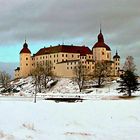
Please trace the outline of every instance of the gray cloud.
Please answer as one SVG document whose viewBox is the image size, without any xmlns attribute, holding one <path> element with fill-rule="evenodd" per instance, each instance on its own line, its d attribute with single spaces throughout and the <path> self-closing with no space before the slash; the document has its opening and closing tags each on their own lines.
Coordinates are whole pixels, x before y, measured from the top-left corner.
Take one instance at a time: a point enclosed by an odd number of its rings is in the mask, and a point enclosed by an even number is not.
<svg viewBox="0 0 140 140">
<path fill-rule="evenodd" d="M 0 44 L 9 44 L 21 42 L 26 36 L 32 41 L 40 41 L 44 40 L 49 41 L 62 41 L 62 39 L 67 40 L 73 40 L 72 44 L 73 43 L 77 43 L 76 39 L 81 38 L 80 42 L 78 41 L 79 44 L 84 44 L 92 47 L 97 39 L 97 35 L 99 31 L 99 24 L 102 23 L 102 28 L 105 38 L 106 42 L 111 46 L 112 50 L 118 49 L 123 59 L 129 54 L 136 56 L 136 62 L 138 62 L 140 39 L 139 24 L 140 26 L 139 11 L 140 0 L 103 0 L 105 1 L 97 0 L 60 0 L 62 1 L 54 0 L 12 0 L 4 1 L 0 0 L 0 32 L 1 30 L 0 39 Z"/>
</svg>

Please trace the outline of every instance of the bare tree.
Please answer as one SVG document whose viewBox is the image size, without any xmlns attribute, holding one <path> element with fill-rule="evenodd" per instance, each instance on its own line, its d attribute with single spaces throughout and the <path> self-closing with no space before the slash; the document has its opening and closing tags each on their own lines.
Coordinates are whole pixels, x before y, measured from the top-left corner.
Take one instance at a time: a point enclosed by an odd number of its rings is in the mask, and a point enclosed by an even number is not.
<svg viewBox="0 0 140 140">
<path fill-rule="evenodd" d="M 104 82 L 107 81 L 108 77 L 109 79 L 111 75 L 111 62 L 109 61 L 99 61 L 95 63 L 95 69 L 93 73 L 93 78 L 95 82 L 96 82 L 98 87 L 101 87 Z"/>
<path fill-rule="evenodd" d="M 37 92 L 41 92 L 42 86 L 42 76 L 44 69 L 43 67 L 39 66 L 37 66 L 32 72 L 32 76 L 34 81 L 35 89 L 35 94 L 34 103 L 36 103 L 36 96 Z"/>
<path fill-rule="evenodd" d="M 84 65 L 83 65 L 81 61 L 80 60 L 77 66 L 75 66 L 74 71 L 75 78 L 74 76 L 73 80 L 74 78 L 74 83 L 75 81 L 78 85 L 80 93 L 81 92 L 83 88 L 85 80 L 86 74 L 86 69 Z"/>
<path fill-rule="evenodd" d="M 34 102 L 36 102 L 36 96 L 37 92 L 41 93 L 43 86 L 46 90 L 47 89 L 47 85 L 50 80 L 52 80 L 53 73 L 52 72 L 52 67 L 53 67 L 51 63 L 49 62 L 51 61 L 46 61 L 46 64 L 44 68 L 42 65 L 38 65 L 32 72 L 32 76 L 34 81 L 35 89 L 35 97 Z"/>
<path fill-rule="evenodd" d="M 125 61 L 125 65 L 124 63 L 123 70 L 126 71 L 130 71 L 134 72 L 136 69 L 136 65 L 134 63 L 134 58 L 131 56 L 127 56 L 126 60 Z"/>
<path fill-rule="evenodd" d="M 53 66 L 51 62 L 50 61 L 46 61 L 46 65 L 43 70 L 43 76 L 42 74 L 43 78 L 43 85 L 45 89 L 47 89 L 47 85 L 50 80 L 52 80 L 53 74 L 52 70 Z"/>
<path fill-rule="evenodd" d="M 0 82 L 2 85 L 4 89 L 8 89 L 10 85 L 10 81 L 11 77 L 9 74 L 4 71 L 3 71 L 1 72 L 0 73 Z"/>
</svg>

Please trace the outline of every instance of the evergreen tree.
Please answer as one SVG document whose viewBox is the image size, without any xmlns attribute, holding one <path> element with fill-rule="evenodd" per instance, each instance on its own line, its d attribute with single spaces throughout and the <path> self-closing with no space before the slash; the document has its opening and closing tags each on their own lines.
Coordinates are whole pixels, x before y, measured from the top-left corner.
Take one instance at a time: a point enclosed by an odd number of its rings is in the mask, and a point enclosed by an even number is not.
<svg viewBox="0 0 140 140">
<path fill-rule="evenodd" d="M 124 74 L 120 76 L 121 79 L 119 87 L 117 90 L 119 90 L 119 92 L 127 92 L 127 93 L 130 97 L 132 93 L 133 92 L 137 91 L 139 87 L 137 86 L 139 86 L 138 79 L 137 80 L 138 76 L 136 76 L 134 72 L 129 70 L 126 70 Z"/>
<path fill-rule="evenodd" d="M 134 58 L 132 56 L 128 56 L 126 59 L 126 60 L 123 67 L 124 72 L 125 73 L 120 76 L 121 79 L 119 87 L 117 90 L 119 90 L 119 92 L 127 92 L 127 93 L 130 97 L 132 93 L 133 92 L 137 91 L 139 87 L 138 78 L 138 77 L 135 73 L 136 67 L 134 63 Z"/>
</svg>

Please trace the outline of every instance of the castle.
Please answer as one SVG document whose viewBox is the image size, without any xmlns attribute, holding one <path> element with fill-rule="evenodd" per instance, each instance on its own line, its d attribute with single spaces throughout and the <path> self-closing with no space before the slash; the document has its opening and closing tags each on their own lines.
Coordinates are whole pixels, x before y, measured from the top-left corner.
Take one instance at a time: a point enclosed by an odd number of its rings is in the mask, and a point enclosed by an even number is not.
<svg viewBox="0 0 140 140">
<path fill-rule="evenodd" d="M 59 77 L 67 77 L 72 78 L 74 75 L 73 68 L 81 61 L 82 63 L 87 69 L 90 72 L 94 71 L 95 67 L 95 63 L 98 61 L 102 61 L 106 60 L 112 62 L 111 65 L 112 71 L 112 75 L 116 77 L 119 75 L 120 63 L 120 57 L 116 50 L 116 54 L 113 56 L 113 60 L 111 54 L 111 50 L 109 46 L 105 44 L 103 35 L 101 30 L 100 28 L 100 32 L 98 35 L 98 39 L 97 43 L 94 44 L 92 50 L 88 49 L 90 48 L 85 46 L 64 45 L 51 46 L 47 48 L 46 47 L 42 48 L 35 54 L 31 55 L 31 52 L 28 47 L 26 40 L 21 51 L 20 52 L 20 67 L 15 68 L 15 78 L 18 78 L 30 76 L 33 69 L 40 65 L 44 67 L 46 66 L 48 61 L 52 64 L 52 68 L 53 74 Z"/>
</svg>

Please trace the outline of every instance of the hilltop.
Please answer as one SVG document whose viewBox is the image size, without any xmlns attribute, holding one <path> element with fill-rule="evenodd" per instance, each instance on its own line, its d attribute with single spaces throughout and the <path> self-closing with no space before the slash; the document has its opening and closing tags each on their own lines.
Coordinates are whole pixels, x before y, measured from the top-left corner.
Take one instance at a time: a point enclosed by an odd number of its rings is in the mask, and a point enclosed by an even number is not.
<svg viewBox="0 0 140 140">
<path fill-rule="evenodd" d="M 59 97 L 62 96 L 60 97 L 78 96 L 85 99 L 99 100 L 117 99 L 122 99 L 120 96 L 124 95 L 122 94 L 118 94 L 118 91 L 115 89 L 119 86 L 118 85 L 117 81 L 113 81 L 108 83 L 102 88 L 97 88 L 93 87 L 93 83 L 89 83 L 86 89 L 84 89 L 80 94 L 78 87 L 78 85 L 68 78 L 57 78 L 59 79 L 52 80 L 48 83 L 48 87 L 47 90 L 45 90 L 43 89 L 41 93 L 37 93 L 37 97 L 44 97 L 42 98 L 49 97 L 55 97 L 55 96 Z M 31 76 L 26 78 L 23 78 L 15 80 L 11 82 L 13 92 L 9 93 L 2 93 L 1 95 L 19 96 L 22 97 L 34 97 L 35 89 L 34 82 Z M 137 99 L 139 98 L 140 94 L 139 90 L 132 95 L 139 97 L 135 99 Z M 1 87 L 0 91 L 4 90 Z"/>
</svg>

